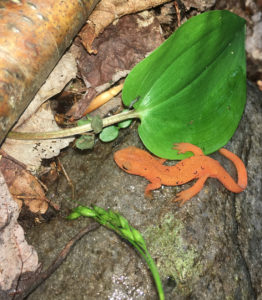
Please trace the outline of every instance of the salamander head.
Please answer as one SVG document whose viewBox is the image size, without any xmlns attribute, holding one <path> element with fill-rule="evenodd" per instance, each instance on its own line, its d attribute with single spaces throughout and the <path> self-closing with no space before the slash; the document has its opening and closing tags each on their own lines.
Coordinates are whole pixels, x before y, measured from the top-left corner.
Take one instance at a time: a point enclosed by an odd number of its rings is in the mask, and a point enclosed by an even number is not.
<svg viewBox="0 0 262 300">
<path fill-rule="evenodd" d="M 145 158 L 144 156 L 148 153 L 138 148 L 132 146 L 118 151 L 114 153 L 114 159 L 117 165 L 123 170 L 131 174 L 139 174 L 140 171 L 144 162 Z"/>
</svg>

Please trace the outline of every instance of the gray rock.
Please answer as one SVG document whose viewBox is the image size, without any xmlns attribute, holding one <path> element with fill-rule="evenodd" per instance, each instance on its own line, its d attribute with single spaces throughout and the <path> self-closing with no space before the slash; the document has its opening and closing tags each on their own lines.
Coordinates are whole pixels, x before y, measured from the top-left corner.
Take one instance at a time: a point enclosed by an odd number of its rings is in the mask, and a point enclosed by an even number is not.
<svg viewBox="0 0 262 300">
<path fill-rule="evenodd" d="M 118 168 L 113 160 L 113 151 L 132 145 L 143 147 L 140 141 L 135 128 L 124 130 L 116 142 L 108 144 L 97 143 L 94 150 L 83 153 L 70 149 L 62 159 L 65 168 L 76 185 L 77 201 L 83 205 L 94 204 L 117 211 L 126 217 L 132 225 L 141 231 L 146 241 L 151 254 L 158 266 L 165 290 L 166 299 L 242 299 L 262 299 L 262 217 L 262 193 L 261 189 L 262 177 L 261 167 L 262 163 L 261 147 L 262 143 L 262 93 L 248 83 L 248 95 L 245 113 L 235 134 L 226 147 L 241 157 L 247 167 L 249 180 L 247 189 L 239 194 L 230 193 L 216 179 L 209 179 L 200 193 L 181 208 L 171 201 L 177 192 L 191 186 L 191 183 L 180 187 L 163 187 L 153 193 L 154 200 L 144 199 L 144 190 L 148 181 L 140 177 L 127 174 Z M 96 231 L 91 233 L 82 238 L 59 269 L 27 299 L 50 299 L 51 294 L 53 300 L 80 299 L 157 299 L 155 288 L 149 272 L 143 260 L 133 248 L 113 233 L 101 227 Z M 49 265 L 70 238 L 91 221 L 84 218 L 68 222 L 64 218 L 76 204 L 70 200 L 70 188 L 62 177 L 56 188 L 62 207 L 61 214 L 50 222 L 35 227 L 26 233 L 28 242 L 34 245 L 45 268 Z M 231 174 L 235 175 L 235 167 L 227 160 L 216 153 L 211 156 L 219 160 Z"/>
</svg>

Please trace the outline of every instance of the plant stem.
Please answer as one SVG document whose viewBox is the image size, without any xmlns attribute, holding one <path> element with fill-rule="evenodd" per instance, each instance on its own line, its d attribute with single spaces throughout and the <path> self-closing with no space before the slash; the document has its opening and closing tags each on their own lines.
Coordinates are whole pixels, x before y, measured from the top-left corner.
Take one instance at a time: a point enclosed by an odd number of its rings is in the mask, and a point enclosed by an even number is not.
<svg viewBox="0 0 262 300">
<path fill-rule="evenodd" d="M 55 131 L 45 132 L 17 132 L 13 131 L 9 133 L 7 137 L 11 139 L 24 140 L 34 140 L 53 139 L 62 138 L 76 135 L 85 133 L 86 132 L 93 131 L 91 124 L 85 124 L 85 125 L 73 127 L 71 128 Z M 128 119 L 139 118 L 139 114 L 134 110 L 126 112 L 125 112 L 112 116 L 106 118 L 102 120 L 103 122 L 103 127 L 107 127 L 108 126 Z"/>
<path fill-rule="evenodd" d="M 154 261 L 151 257 L 147 250 L 144 251 L 146 251 L 145 260 L 146 260 L 152 274 L 156 285 L 159 297 L 159 300 L 163 300 L 165 299 L 161 281 L 157 268 Z"/>
<path fill-rule="evenodd" d="M 148 249 L 142 249 L 135 243 L 129 240 L 129 241 L 139 252 L 142 255 L 146 262 L 153 276 L 158 293 L 159 299 L 160 300 L 165 300 L 164 292 L 162 286 L 161 280 L 156 266 L 154 261 L 147 250 Z"/>
</svg>

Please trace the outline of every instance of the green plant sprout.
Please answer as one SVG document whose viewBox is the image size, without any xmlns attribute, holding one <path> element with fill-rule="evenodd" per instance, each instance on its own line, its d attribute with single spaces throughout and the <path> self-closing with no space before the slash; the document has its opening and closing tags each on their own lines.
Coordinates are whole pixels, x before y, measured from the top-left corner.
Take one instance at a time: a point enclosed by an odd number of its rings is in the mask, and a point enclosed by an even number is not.
<svg viewBox="0 0 262 300">
<path fill-rule="evenodd" d="M 138 131 L 140 137 L 146 148 L 157 156 L 168 159 L 183 159 L 191 154 L 179 154 L 173 147 L 173 143 L 187 142 L 196 145 L 202 149 L 206 155 L 218 150 L 226 144 L 235 132 L 244 110 L 246 99 L 246 68 L 245 45 L 245 19 L 225 10 L 215 10 L 206 12 L 191 18 L 181 26 L 159 47 L 132 69 L 125 81 L 122 93 L 123 104 L 127 107 L 132 107 L 132 109 L 102 120 L 102 126 L 106 127 L 122 121 L 135 118 L 140 120 Z M 80 134 L 93 130 L 91 124 L 88 124 L 54 132 L 32 133 L 11 132 L 7 137 L 18 139 L 43 139 L 58 138 Z M 138 100 L 134 104 L 134 98 Z"/>
<path fill-rule="evenodd" d="M 73 211 L 66 219 L 74 220 L 81 216 L 90 217 L 94 219 L 102 225 L 115 232 L 120 236 L 125 239 L 131 244 L 135 247 L 145 260 L 151 272 L 155 282 L 160 300 L 164 300 L 164 294 L 160 277 L 156 266 L 154 262 L 147 249 L 146 244 L 142 236 L 138 230 L 129 225 L 128 220 L 119 214 L 110 210 L 106 210 L 100 207 L 96 206 L 92 208 L 84 206 L 77 206 Z"/>
<path fill-rule="evenodd" d="M 125 128 L 126 128 L 131 125 L 132 120 L 127 120 L 117 123 L 117 125 L 113 125 L 103 128 L 103 123 L 102 119 L 98 116 L 90 117 L 92 116 L 87 115 L 86 116 L 78 121 L 77 124 L 79 126 L 90 124 L 95 134 L 99 134 L 99 139 L 104 142 L 110 142 L 117 138 L 120 129 Z M 94 134 L 92 133 L 88 133 L 90 134 L 84 134 L 77 139 L 75 143 L 76 148 L 80 149 L 81 150 L 92 149 L 94 145 L 95 141 Z M 121 113 L 128 112 L 128 111 L 129 110 L 125 109 Z"/>
<path fill-rule="evenodd" d="M 112 125 L 104 128 L 99 135 L 99 139 L 104 142 L 110 142 L 114 140 L 118 137 L 119 133 L 119 130 L 125 128 L 129 127 L 132 122 L 132 120 L 127 120 L 117 123 L 117 125 Z M 128 111 L 126 108 L 123 112 Z"/>
</svg>

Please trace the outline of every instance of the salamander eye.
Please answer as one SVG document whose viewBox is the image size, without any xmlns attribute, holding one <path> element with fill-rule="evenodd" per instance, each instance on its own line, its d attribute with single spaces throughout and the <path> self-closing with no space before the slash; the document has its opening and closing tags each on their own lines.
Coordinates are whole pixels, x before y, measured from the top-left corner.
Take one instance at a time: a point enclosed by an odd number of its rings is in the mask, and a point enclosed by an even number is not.
<svg viewBox="0 0 262 300">
<path fill-rule="evenodd" d="M 127 171 L 131 169 L 132 167 L 131 163 L 127 162 L 126 162 L 122 164 L 122 168 Z"/>
</svg>

